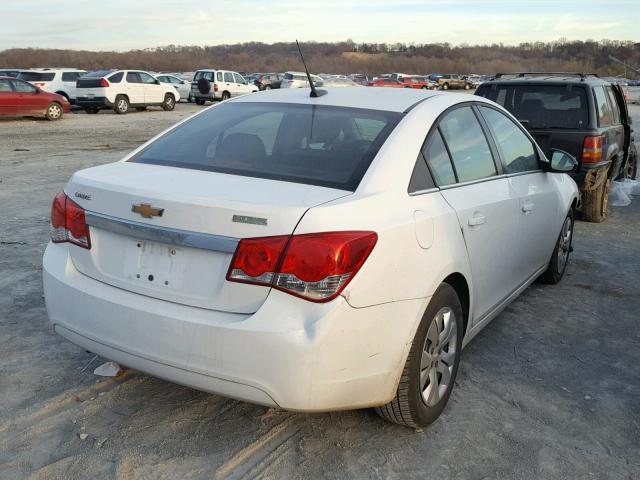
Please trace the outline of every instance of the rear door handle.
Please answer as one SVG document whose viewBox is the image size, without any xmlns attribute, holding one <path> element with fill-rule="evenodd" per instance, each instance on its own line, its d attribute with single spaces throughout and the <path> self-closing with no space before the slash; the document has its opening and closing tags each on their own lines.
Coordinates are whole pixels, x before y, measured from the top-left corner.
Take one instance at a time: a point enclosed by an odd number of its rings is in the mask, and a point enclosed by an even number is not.
<svg viewBox="0 0 640 480">
<path fill-rule="evenodd" d="M 534 204 L 531 202 L 527 202 L 523 204 L 521 208 L 523 213 L 528 214 L 532 212 L 534 208 Z"/>
<path fill-rule="evenodd" d="M 475 216 L 469 218 L 468 221 L 468 225 L 471 226 L 478 226 L 484 224 L 486 221 L 486 217 L 483 215 L 473 215 Z"/>
</svg>

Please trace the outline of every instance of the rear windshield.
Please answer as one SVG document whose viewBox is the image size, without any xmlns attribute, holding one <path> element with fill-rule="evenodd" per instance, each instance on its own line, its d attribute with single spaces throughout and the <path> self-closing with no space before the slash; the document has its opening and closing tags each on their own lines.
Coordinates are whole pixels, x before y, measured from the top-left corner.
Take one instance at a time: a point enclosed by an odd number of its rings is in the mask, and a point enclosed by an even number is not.
<svg viewBox="0 0 640 480">
<path fill-rule="evenodd" d="M 214 76 L 215 72 L 207 71 L 197 71 L 192 80 L 196 82 L 201 79 L 204 78 L 212 82 L 214 81 Z"/>
<path fill-rule="evenodd" d="M 528 128 L 585 128 L 588 123 L 588 111 L 586 91 L 583 87 L 573 85 L 486 85 L 480 87 L 476 94 L 494 101 L 507 109 Z"/>
<path fill-rule="evenodd" d="M 31 82 L 36 81 L 51 81 L 54 79 L 55 73 L 51 72 L 43 73 L 45 72 L 21 72 L 18 76 L 20 79 Z"/>
<path fill-rule="evenodd" d="M 339 107 L 288 104 L 239 102 L 221 104 L 200 114 L 154 142 L 128 161 L 133 162 L 186 168 L 315 185 L 354 191 L 381 146 L 402 117 L 401 113 Z"/>
<path fill-rule="evenodd" d="M 113 72 L 113 70 L 102 70 L 100 71 L 95 71 L 84 74 L 83 77 L 95 77 L 102 78 L 109 74 Z"/>
</svg>

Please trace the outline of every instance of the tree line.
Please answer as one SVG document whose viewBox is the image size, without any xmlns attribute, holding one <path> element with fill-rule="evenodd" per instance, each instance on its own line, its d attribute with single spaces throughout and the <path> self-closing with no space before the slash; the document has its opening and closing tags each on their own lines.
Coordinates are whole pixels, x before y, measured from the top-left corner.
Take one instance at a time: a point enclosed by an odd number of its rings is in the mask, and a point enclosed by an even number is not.
<svg viewBox="0 0 640 480">
<path fill-rule="evenodd" d="M 417 73 L 463 73 L 492 74 L 498 72 L 529 71 L 543 71 L 592 72 L 604 76 L 626 75 L 630 78 L 638 78 L 637 74 L 611 59 L 612 56 L 638 68 L 640 67 L 640 43 L 629 41 L 600 40 L 572 41 L 562 39 L 552 42 L 533 42 L 510 46 L 501 44 L 482 45 L 418 44 L 355 43 L 351 40 L 336 42 L 305 42 L 302 47 L 308 67 L 315 73 L 333 73 L 338 74 L 361 73 L 372 75 L 390 72 Z M 0 51 L 0 68 L 75 67 L 90 70 L 121 68 L 141 69 L 160 72 L 185 72 L 203 68 L 222 68 L 246 72 L 282 72 L 288 70 L 301 70 L 302 66 L 294 41 L 271 44 L 249 42 L 237 44 L 206 46 L 167 46 L 122 52 L 31 48 L 17 48 Z"/>
</svg>

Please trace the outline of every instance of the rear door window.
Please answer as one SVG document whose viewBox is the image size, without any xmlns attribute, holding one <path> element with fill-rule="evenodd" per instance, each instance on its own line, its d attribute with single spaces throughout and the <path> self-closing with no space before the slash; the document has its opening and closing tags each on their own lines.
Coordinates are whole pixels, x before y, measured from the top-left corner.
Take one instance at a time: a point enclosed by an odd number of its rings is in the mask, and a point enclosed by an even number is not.
<svg viewBox="0 0 640 480">
<path fill-rule="evenodd" d="M 224 72 L 224 81 L 227 83 L 234 83 L 233 74 L 230 72 Z"/>
<path fill-rule="evenodd" d="M 323 186 L 354 191 L 381 146 L 402 117 L 402 113 L 340 107 L 268 103 L 231 102 L 222 104 L 195 117 L 151 144 L 128 161 L 186 168 Z"/>
<path fill-rule="evenodd" d="M 502 113 L 492 108 L 482 106 L 479 108 L 493 136 L 502 160 L 505 172 L 508 173 L 517 173 L 529 171 L 534 171 L 539 169 L 536 152 L 533 144 L 524 132 L 510 119 Z"/>
<path fill-rule="evenodd" d="M 598 122 L 599 126 L 607 126 L 613 124 L 613 114 L 603 87 L 598 86 L 593 88 L 595 102 L 598 115 Z"/>
<path fill-rule="evenodd" d="M 616 97 L 611 86 L 606 86 L 605 90 L 607 94 L 612 111 L 612 123 L 617 124 L 622 123 L 621 116 L 620 108 L 617 101 Z"/>
<path fill-rule="evenodd" d="M 136 72 L 127 72 L 126 77 L 127 84 L 128 83 L 142 83 L 141 80 L 140 75 Z"/>
<path fill-rule="evenodd" d="M 476 180 L 492 176 L 497 173 L 492 154 L 484 133 L 471 107 L 460 107 L 450 112 L 440 121 L 439 126 L 441 133 L 451 155 L 458 181 L 463 182 Z"/>
<path fill-rule="evenodd" d="M 223 80 L 223 76 L 222 72 L 218 71 L 216 74 L 216 79 L 218 82 L 222 82 Z"/>
</svg>

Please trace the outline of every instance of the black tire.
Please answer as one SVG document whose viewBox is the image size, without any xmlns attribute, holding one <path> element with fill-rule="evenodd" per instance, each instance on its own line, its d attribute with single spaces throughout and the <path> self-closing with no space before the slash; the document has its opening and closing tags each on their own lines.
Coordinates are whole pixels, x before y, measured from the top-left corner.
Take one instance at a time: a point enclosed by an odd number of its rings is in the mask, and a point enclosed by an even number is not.
<svg viewBox="0 0 640 480">
<path fill-rule="evenodd" d="M 569 256 L 572 250 L 572 242 L 574 227 L 574 211 L 571 209 L 566 216 L 561 230 L 558 236 L 547 270 L 540 276 L 538 280 L 543 283 L 550 284 L 557 284 L 562 279 L 569 261 Z M 568 227 L 568 239 L 567 236 L 567 230 L 564 229 Z"/>
<path fill-rule="evenodd" d="M 175 106 L 175 98 L 172 94 L 168 93 L 166 93 L 162 105 L 163 110 L 167 111 L 171 111 L 174 110 Z"/>
<path fill-rule="evenodd" d="M 608 199 L 611 182 L 607 177 L 598 188 L 591 190 L 582 190 L 582 216 L 585 221 L 597 223 L 601 223 L 606 219 L 608 208 Z"/>
<path fill-rule="evenodd" d="M 197 85 L 199 92 L 205 95 L 209 93 L 211 90 L 211 82 L 205 78 L 202 78 L 198 80 Z"/>
<path fill-rule="evenodd" d="M 426 90 L 429 88 L 426 86 L 422 86 L 421 89 Z"/>
<path fill-rule="evenodd" d="M 228 91 L 224 91 L 222 94 L 221 99 L 223 101 L 228 100 L 230 97 L 230 93 Z"/>
<path fill-rule="evenodd" d="M 141 107 L 135 107 L 137 111 L 142 112 L 142 111 L 146 111 L 147 109 L 147 107 L 145 106 Z"/>
<path fill-rule="evenodd" d="M 45 111 L 45 118 L 48 120 L 53 121 L 61 119 L 63 116 L 64 112 L 63 108 L 61 104 L 57 102 L 51 102 L 47 107 Z"/>
<path fill-rule="evenodd" d="M 435 292 L 424 314 L 416 333 L 400 379 L 395 398 L 386 405 L 375 408 L 376 412 L 383 418 L 391 422 L 415 428 L 425 426 L 435 421 L 444 409 L 450 396 L 456 377 L 460 359 L 463 334 L 463 314 L 461 304 L 455 290 L 448 283 L 443 283 Z M 444 351 L 443 357 L 429 353 L 428 334 L 435 328 L 436 338 L 440 336 L 439 323 L 436 319 L 445 310 L 449 312 L 455 322 L 455 330 L 451 329 L 451 335 L 455 334 L 455 340 L 449 336 L 448 351 Z M 432 406 L 428 406 L 423 396 L 421 376 L 426 372 L 435 372 L 435 376 L 442 375 L 436 372 L 441 362 L 447 372 L 451 368 L 446 390 L 437 396 L 438 400 Z M 424 353 L 432 364 L 424 369 L 422 363 Z M 443 360 L 444 355 L 452 354 L 452 360 Z M 456 347 L 451 353 L 452 344 Z M 444 377 L 440 376 L 438 381 L 442 381 Z M 434 361 L 438 366 L 433 367 Z M 430 375 L 426 379 L 431 381 Z"/>
<path fill-rule="evenodd" d="M 629 148 L 628 160 L 623 174 L 623 178 L 636 179 L 638 166 L 638 153 L 636 147 L 634 143 L 632 143 Z"/>
<path fill-rule="evenodd" d="M 96 114 L 99 112 L 99 108 L 97 107 L 85 107 L 84 109 L 87 114 Z"/>
<path fill-rule="evenodd" d="M 444 90 L 448 90 L 449 89 L 449 85 L 448 83 L 444 83 L 442 86 L 443 91 Z"/>
<path fill-rule="evenodd" d="M 113 110 L 114 108 L 115 113 L 120 114 L 125 114 L 128 112 L 130 105 L 129 101 L 127 97 L 123 95 L 118 95 L 115 100 Z"/>
<path fill-rule="evenodd" d="M 205 104 L 205 100 L 200 98 L 196 98 L 195 101 L 196 104 L 201 106 Z"/>
</svg>

